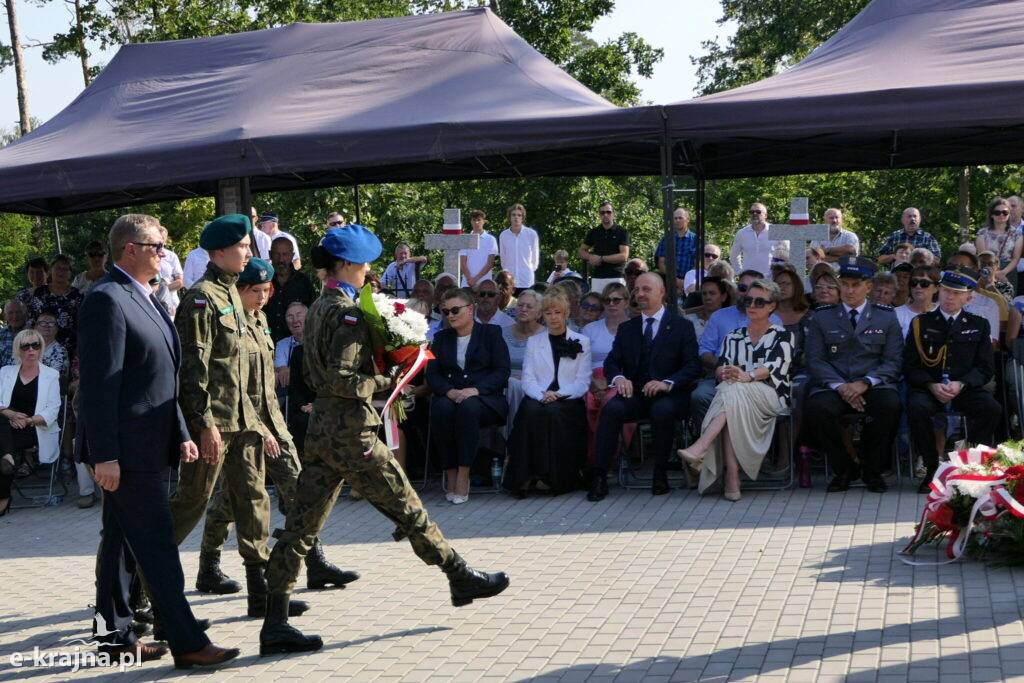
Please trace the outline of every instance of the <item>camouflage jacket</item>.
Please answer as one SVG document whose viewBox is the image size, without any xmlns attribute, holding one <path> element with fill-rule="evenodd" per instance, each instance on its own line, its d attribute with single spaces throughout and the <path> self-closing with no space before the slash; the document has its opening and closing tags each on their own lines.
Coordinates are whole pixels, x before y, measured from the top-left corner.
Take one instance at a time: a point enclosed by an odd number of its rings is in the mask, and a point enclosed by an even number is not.
<svg viewBox="0 0 1024 683">
<path fill-rule="evenodd" d="M 305 322 L 303 367 L 304 379 L 319 399 L 332 397 L 357 400 L 369 404 L 374 394 L 390 387 L 393 381 L 388 377 L 377 373 L 373 360 L 369 329 L 362 312 L 351 298 L 338 289 L 327 288 L 309 309 Z"/>
<path fill-rule="evenodd" d="M 257 415 L 247 393 L 250 348 L 246 342 L 245 316 L 235 285 L 238 276 L 227 272 L 210 262 L 204 275 L 185 294 L 176 312 L 175 324 L 181 340 L 182 356 L 180 371 L 181 386 L 179 400 L 189 431 L 195 439 L 202 429 L 215 426 L 222 432 L 237 432 L 248 428 L 262 432 Z"/>
<path fill-rule="evenodd" d="M 247 343 L 252 351 L 249 357 L 248 394 L 261 423 L 270 430 L 279 441 L 292 440 L 286 421 L 280 409 L 276 389 L 276 377 L 274 369 L 274 357 L 275 347 L 266 315 L 260 310 L 245 315 L 247 334 Z"/>
</svg>

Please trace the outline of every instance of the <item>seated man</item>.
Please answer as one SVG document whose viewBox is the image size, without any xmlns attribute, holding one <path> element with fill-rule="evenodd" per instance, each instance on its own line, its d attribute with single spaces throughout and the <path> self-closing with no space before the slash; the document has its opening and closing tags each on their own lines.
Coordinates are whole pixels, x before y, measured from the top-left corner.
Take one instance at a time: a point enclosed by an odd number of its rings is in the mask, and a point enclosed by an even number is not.
<svg viewBox="0 0 1024 683">
<path fill-rule="evenodd" d="M 623 423 L 645 417 L 651 418 L 655 464 L 652 488 L 653 496 L 669 492 L 666 465 L 672 446 L 676 421 L 685 415 L 692 383 L 701 375 L 695 334 L 691 322 L 664 309 L 665 286 L 658 273 L 642 273 L 637 279 L 633 290 L 641 315 L 620 324 L 610 352 L 604 361 L 604 373 L 618 394 L 606 404 L 601 413 L 597 433 L 597 449 L 591 483 L 587 498 L 591 502 L 601 501 L 607 494 L 606 474 L 614 457 Z"/>
<path fill-rule="evenodd" d="M 932 416 L 943 410 L 952 410 L 965 414 L 971 443 L 991 444 L 1001 413 L 1000 404 L 982 388 L 994 375 L 993 347 L 989 342 L 989 324 L 986 319 L 965 310 L 980 277 L 978 271 L 965 267 L 952 267 L 942 274 L 939 292 L 939 308 L 919 316 L 912 321 L 904 352 L 904 370 L 909 387 L 908 412 L 913 446 L 924 461 L 928 471 L 918 491 L 928 494 L 929 484 L 937 469 L 939 455 L 933 430 Z"/>
<path fill-rule="evenodd" d="M 853 480 L 861 475 L 868 490 L 881 493 L 888 489 L 881 476 L 890 447 L 895 438 L 901 410 L 897 386 L 901 368 L 902 333 L 896 314 L 890 306 L 868 303 L 867 299 L 877 267 L 871 260 L 863 257 L 845 257 L 840 260 L 840 303 L 820 306 L 816 309 L 806 331 L 805 350 L 809 373 L 807 398 L 804 419 L 806 424 L 815 425 L 814 431 L 836 474 L 826 489 L 830 492 L 845 491 Z M 860 475 L 843 441 L 839 417 L 858 413 L 869 416 L 863 430 Z"/>
</svg>

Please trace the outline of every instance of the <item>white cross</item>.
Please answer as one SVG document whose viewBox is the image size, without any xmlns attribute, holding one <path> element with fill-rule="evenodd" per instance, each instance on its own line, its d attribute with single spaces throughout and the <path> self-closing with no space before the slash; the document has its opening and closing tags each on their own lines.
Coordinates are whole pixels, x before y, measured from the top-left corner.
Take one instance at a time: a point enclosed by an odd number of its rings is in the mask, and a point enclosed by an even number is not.
<svg viewBox="0 0 1024 683">
<path fill-rule="evenodd" d="M 806 254 L 808 243 L 815 241 L 827 241 L 829 237 L 829 227 L 823 224 L 812 225 L 803 223 L 808 215 L 808 198 L 804 197 L 791 198 L 790 224 L 771 224 L 769 231 L 769 240 L 790 241 L 789 262 L 795 267 L 802 280 L 807 277 L 806 264 Z"/>
<path fill-rule="evenodd" d="M 425 236 L 425 249 L 430 250 L 444 250 L 444 271 L 454 275 L 457 287 L 461 284 L 461 270 L 460 249 L 476 249 L 479 245 L 479 235 L 472 233 L 466 234 L 445 232 L 441 234 L 429 234 Z M 445 229 L 448 230 L 458 226 L 450 225 L 450 210 L 445 209 Z"/>
</svg>

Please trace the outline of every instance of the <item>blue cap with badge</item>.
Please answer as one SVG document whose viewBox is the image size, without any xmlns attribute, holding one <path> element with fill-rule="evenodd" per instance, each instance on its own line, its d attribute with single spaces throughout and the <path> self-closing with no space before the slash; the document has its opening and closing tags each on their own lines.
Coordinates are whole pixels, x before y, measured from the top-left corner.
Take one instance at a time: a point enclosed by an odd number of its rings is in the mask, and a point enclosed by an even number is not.
<svg viewBox="0 0 1024 683">
<path fill-rule="evenodd" d="M 842 278 L 866 280 L 871 279 L 876 273 L 878 268 L 876 263 L 869 258 L 858 256 L 849 256 L 838 259 L 839 271 L 838 276 L 841 280 Z"/>
<path fill-rule="evenodd" d="M 262 284 L 271 281 L 274 275 L 274 270 L 272 265 L 263 259 L 256 257 L 252 257 L 239 277 L 236 284 L 241 286 Z"/>
<path fill-rule="evenodd" d="M 375 234 L 363 226 L 351 223 L 342 227 L 330 228 L 321 242 L 321 246 L 334 257 L 353 263 L 369 263 L 374 261 L 382 254 L 382 244 Z"/>
<path fill-rule="evenodd" d="M 941 274 L 940 286 L 949 289 L 961 291 L 973 291 L 977 286 L 981 276 L 979 272 L 966 266 L 958 265 L 950 266 Z"/>
</svg>

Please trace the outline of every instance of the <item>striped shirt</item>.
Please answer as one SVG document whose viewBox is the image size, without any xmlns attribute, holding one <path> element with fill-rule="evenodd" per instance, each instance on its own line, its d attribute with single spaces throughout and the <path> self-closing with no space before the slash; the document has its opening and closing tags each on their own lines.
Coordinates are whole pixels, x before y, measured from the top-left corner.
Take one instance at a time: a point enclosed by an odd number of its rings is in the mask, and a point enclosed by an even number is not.
<svg viewBox="0 0 1024 683">
<path fill-rule="evenodd" d="M 789 403 L 791 390 L 790 371 L 792 360 L 792 334 L 780 325 L 772 324 L 762 336 L 756 345 L 752 344 L 745 326 L 730 333 L 724 339 L 718 365 L 733 365 L 741 367 L 745 372 L 752 372 L 760 367 L 767 367 L 770 373 L 764 381 L 769 383 L 783 400 Z"/>
</svg>

